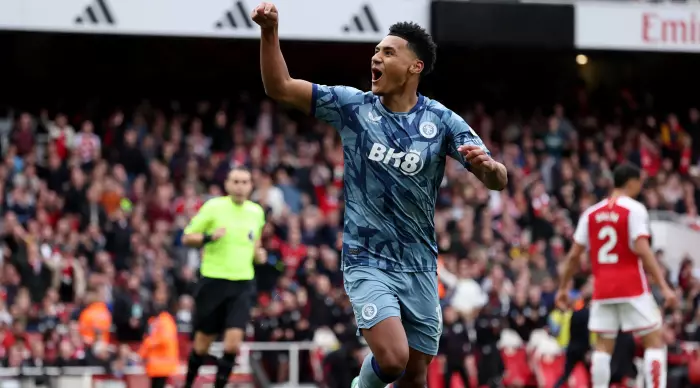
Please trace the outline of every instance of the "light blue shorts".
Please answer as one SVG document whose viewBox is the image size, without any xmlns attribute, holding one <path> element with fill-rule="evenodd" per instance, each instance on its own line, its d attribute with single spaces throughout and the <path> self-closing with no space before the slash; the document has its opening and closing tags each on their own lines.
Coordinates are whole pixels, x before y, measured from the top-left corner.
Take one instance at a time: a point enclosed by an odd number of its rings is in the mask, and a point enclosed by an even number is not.
<svg viewBox="0 0 700 388">
<path fill-rule="evenodd" d="M 389 272 L 375 267 L 351 267 L 344 269 L 344 287 L 350 299 L 359 329 L 368 329 L 385 319 L 392 317 L 400 317 L 407 336 L 409 347 L 429 355 L 436 355 L 442 330 L 442 315 L 439 302 L 436 272 Z"/>
</svg>

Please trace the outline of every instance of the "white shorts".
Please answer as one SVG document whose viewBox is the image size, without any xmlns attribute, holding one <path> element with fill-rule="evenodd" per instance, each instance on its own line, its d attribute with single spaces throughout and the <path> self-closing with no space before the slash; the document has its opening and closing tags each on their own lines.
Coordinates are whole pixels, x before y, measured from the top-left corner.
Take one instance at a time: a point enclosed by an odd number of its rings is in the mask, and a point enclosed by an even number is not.
<svg viewBox="0 0 700 388">
<path fill-rule="evenodd" d="M 651 294 L 645 294 L 638 297 L 620 301 L 592 301 L 590 311 L 590 317 L 588 326 L 590 331 L 601 334 L 615 336 L 620 329 L 624 332 L 634 332 L 640 334 L 645 334 L 660 328 L 662 324 L 662 319 L 661 312 Z"/>
</svg>

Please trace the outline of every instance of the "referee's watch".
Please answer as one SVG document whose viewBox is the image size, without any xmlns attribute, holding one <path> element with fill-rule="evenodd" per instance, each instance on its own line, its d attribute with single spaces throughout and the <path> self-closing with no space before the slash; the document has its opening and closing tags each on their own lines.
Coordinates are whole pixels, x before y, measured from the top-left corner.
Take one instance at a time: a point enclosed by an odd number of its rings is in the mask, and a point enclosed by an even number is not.
<svg viewBox="0 0 700 388">
<path fill-rule="evenodd" d="M 202 245 L 205 245 L 210 242 L 213 241 L 212 235 L 207 233 L 204 233 L 202 239 Z"/>
</svg>

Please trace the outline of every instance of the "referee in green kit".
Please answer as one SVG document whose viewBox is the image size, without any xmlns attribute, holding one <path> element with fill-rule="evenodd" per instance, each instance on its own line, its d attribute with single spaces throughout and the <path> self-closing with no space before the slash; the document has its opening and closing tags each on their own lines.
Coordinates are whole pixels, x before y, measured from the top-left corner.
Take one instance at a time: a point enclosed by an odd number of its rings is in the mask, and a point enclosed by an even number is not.
<svg viewBox="0 0 700 388">
<path fill-rule="evenodd" d="M 200 367 L 206 359 L 210 345 L 220 334 L 224 334 L 224 354 L 217 362 L 217 370 L 214 388 L 224 388 L 235 364 L 235 359 L 244 336 L 246 325 L 250 318 L 251 301 L 254 296 L 254 261 L 263 264 L 266 260 L 266 252 L 261 246 L 260 238 L 265 222 L 265 213 L 262 207 L 248 199 L 252 189 L 252 178 L 249 170 L 237 167 L 229 172 L 225 186 L 228 195 L 208 200 L 202 207 L 184 231 L 183 242 L 186 246 L 203 248 L 200 279 L 195 294 L 194 339 L 193 348 L 189 356 L 185 388 L 192 388 Z"/>
</svg>

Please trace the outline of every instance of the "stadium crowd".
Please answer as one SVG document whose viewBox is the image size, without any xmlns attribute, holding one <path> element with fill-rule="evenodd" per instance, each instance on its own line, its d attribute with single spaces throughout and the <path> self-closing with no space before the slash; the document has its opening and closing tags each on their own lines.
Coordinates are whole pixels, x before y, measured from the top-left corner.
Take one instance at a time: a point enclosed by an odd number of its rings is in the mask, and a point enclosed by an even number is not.
<svg viewBox="0 0 700 388">
<path fill-rule="evenodd" d="M 189 332 L 200 253 L 179 243 L 183 228 L 207 198 L 223 194 L 222 184 L 230 167 L 242 164 L 252 168 L 255 186 L 252 198 L 269 210 L 263 239 L 269 262 L 257 268 L 258 299 L 248 335 L 256 341 L 310 341 L 319 330 L 331 331 L 339 341 L 356 349 L 352 308 L 343 290 L 340 257 L 343 211 L 343 150 L 334 129 L 312 120 L 294 120 L 281 108 L 264 99 L 258 106 L 202 102 L 189 109 L 156 107 L 147 102 L 128 110 L 115 109 L 107 116 L 86 115 L 82 112 L 9 112 L 0 121 L 3 160 L 0 166 L 2 270 L 0 276 L 0 356 L 3 366 L 36 365 L 103 365 L 117 373 L 139 360 L 126 344 L 139 342 L 146 333 L 153 291 L 164 288 L 170 291 L 172 311 L 181 332 Z M 580 213 L 609 192 L 611 168 L 625 159 L 640 164 L 649 179 L 641 198 L 649 209 L 667 210 L 697 217 L 700 200 L 700 114 L 697 109 L 654 117 L 630 96 L 613 118 L 604 119 L 592 113 L 584 97 L 567 112 L 560 104 L 525 116 L 503 114 L 478 104 L 460 112 L 509 171 L 509 187 L 502 192 L 490 192 L 453 160 L 448 162 L 435 216 L 441 266 L 439 272 L 446 330 L 441 352 L 446 358 L 462 360 L 473 351 L 483 353 L 497 344 L 500 328 L 510 327 L 526 341 L 534 330 L 548 327 L 559 271 Z M 667 268 L 683 302 L 677 310 L 666 311 L 668 344 L 700 340 L 700 281 L 689 260 L 680 269 Z M 268 361 L 275 378 L 284 379 L 286 359 L 274 354 Z M 81 319 L 105 327 L 100 334 L 81 331 Z M 586 283 L 586 268 L 574 284 L 578 290 Z M 498 375 L 485 364 L 480 370 L 484 375 Z"/>
</svg>

